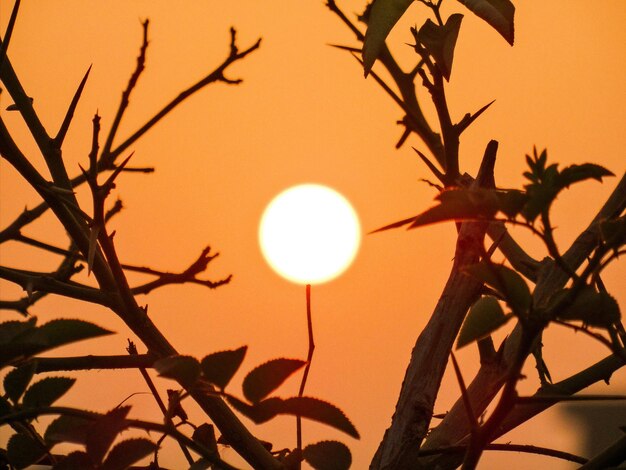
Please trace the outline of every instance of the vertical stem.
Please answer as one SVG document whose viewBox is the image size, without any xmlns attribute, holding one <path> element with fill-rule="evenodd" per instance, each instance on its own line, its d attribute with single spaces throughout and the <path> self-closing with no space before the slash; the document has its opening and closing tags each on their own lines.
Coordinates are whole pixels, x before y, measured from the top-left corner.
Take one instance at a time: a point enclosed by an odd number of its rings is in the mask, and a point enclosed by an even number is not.
<svg viewBox="0 0 626 470">
<path fill-rule="evenodd" d="M 299 390 L 298 396 L 302 398 L 305 387 L 315 347 L 313 335 L 311 307 L 310 297 L 311 285 L 307 283 L 306 288 L 307 321 L 308 333 L 308 349 L 307 360 Z M 297 446 L 298 452 L 302 450 L 301 416 L 297 414 L 296 418 L 297 434 Z"/>
</svg>

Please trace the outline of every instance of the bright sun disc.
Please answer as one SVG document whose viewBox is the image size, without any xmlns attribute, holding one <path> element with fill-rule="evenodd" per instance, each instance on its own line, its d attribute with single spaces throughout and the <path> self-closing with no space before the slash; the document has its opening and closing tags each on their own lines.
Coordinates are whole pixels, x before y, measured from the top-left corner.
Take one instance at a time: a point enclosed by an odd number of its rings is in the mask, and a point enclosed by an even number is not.
<svg viewBox="0 0 626 470">
<path fill-rule="evenodd" d="M 288 189 L 276 196 L 265 209 L 260 222 L 259 239 L 262 252 L 266 260 L 277 273 L 291 281 L 304 284 L 317 284 L 326 282 L 338 276 L 347 269 L 355 257 L 360 243 L 360 226 L 357 214 L 347 199 L 337 192 L 325 186 L 314 184 L 302 184 Z"/>
</svg>

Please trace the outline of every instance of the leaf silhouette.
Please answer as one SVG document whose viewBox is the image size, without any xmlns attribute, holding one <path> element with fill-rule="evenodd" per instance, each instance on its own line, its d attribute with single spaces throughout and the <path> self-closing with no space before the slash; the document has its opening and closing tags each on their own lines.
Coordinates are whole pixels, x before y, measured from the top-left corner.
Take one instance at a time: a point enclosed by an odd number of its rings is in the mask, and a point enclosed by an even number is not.
<svg viewBox="0 0 626 470">
<path fill-rule="evenodd" d="M 53 421 L 47 428 L 44 435 L 45 441 L 51 445 L 62 442 L 68 442 L 78 444 L 86 444 L 87 433 L 94 421 L 78 417 L 65 415 L 61 415 Z"/>
<path fill-rule="evenodd" d="M 170 378 L 175 380 L 185 387 L 189 387 L 193 385 L 200 375 L 200 365 L 196 358 L 189 356 L 175 355 L 160 359 L 155 362 L 153 366 L 160 376 Z"/>
<path fill-rule="evenodd" d="M 464 346 L 487 336 L 508 322 L 512 315 L 505 315 L 497 299 L 491 296 L 486 296 L 481 298 L 473 305 L 464 321 L 459 334 L 456 348 L 458 349 Z"/>
<path fill-rule="evenodd" d="M 435 60 L 436 65 L 446 80 L 449 80 L 451 72 L 455 46 L 463 17 L 460 13 L 451 15 L 443 26 L 438 25 L 428 19 L 420 29 L 418 33 L 418 39 L 424 46 L 429 53 Z"/>
<path fill-rule="evenodd" d="M 29 408 L 43 407 L 51 405 L 69 390 L 75 382 L 75 378 L 57 377 L 46 377 L 30 386 L 26 391 L 22 402 L 23 406 Z"/>
<path fill-rule="evenodd" d="M 279 414 L 286 414 L 297 415 L 326 424 L 344 432 L 357 439 L 359 438 L 359 433 L 351 422 L 341 410 L 332 404 L 325 401 L 310 397 L 293 397 L 284 400 L 281 406 L 281 410 Z"/>
<path fill-rule="evenodd" d="M 365 36 L 362 54 L 365 76 L 368 75 L 375 61 L 378 57 L 384 45 L 387 36 L 394 26 L 413 2 L 413 0 L 375 0 L 370 11 L 367 30 Z"/>
<path fill-rule="evenodd" d="M 136 438 L 122 441 L 113 447 L 102 466 L 102 470 L 124 470 L 128 468 L 133 464 L 145 457 L 153 453 L 157 446 L 150 440 L 143 438 Z"/>
<path fill-rule="evenodd" d="M 44 456 L 47 450 L 36 440 L 32 437 L 21 433 L 17 433 L 10 437 L 6 449 L 7 454 L 6 455 L 10 463 L 16 468 L 25 468 L 38 462 L 40 458 Z"/>
<path fill-rule="evenodd" d="M 87 434 L 86 441 L 86 449 L 89 456 L 95 463 L 101 463 L 105 455 L 118 434 L 127 427 L 126 421 L 126 417 L 131 407 L 120 407 L 112 410 L 94 421 Z"/>
<path fill-rule="evenodd" d="M 303 450 L 303 457 L 315 470 L 348 470 L 352 462 L 352 458 L 351 453 L 348 447 L 342 443 L 337 441 L 323 441 L 306 446 Z"/>
<path fill-rule="evenodd" d="M 28 386 L 34 374 L 36 367 L 35 362 L 31 361 L 23 365 L 14 369 L 7 374 L 4 379 L 3 384 L 5 392 L 12 402 L 16 404 Z"/>
<path fill-rule="evenodd" d="M 258 402 L 266 397 L 277 388 L 290 376 L 307 363 L 305 361 L 294 359 L 278 358 L 267 362 L 252 370 L 245 378 L 242 385 L 245 398 L 254 403 Z"/>
<path fill-rule="evenodd" d="M 490 25 L 512 46 L 514 42 L 514 21 L 515 7 L 510 0 L 457 0 L 476 15 L 485 21 Z"/>
<path fill-rule="evenodd" d="M 210 382 L 223 390 L 228 384 L 240 366 L 246 353 L 248 347 L 244 346 L 235 350 L 229 350 L 217 352 L 206 356 L 202 359 L 200 365 L 203 376 Z"/>
<path fill-rule="evenodd" d="M 620 320 L 621 315 L 618 303 L 612 296 L 605 292 L 598 292 L 592 286 L 587 286 L 579 292 L 574 301 L 563 310 L 557 313 L 558 318 L 562 320 L 579 320 L 588 325 L 605 328 Z M 565 288 L 557 295 L 557 299 L 561 296 L 569 293 L 572 290 Z"/>
<path fill-rule="evenodd" d="M 501 264 L 495 264 L 484 260 L 468 267 L 464 270 L 473 277 L 487 284 L 499 292 L 514 312 L 519 313 L 526 312 L 530 306 L 532 299 L 528 286 L 521 276 L 515 271 Z"/>
</svg>

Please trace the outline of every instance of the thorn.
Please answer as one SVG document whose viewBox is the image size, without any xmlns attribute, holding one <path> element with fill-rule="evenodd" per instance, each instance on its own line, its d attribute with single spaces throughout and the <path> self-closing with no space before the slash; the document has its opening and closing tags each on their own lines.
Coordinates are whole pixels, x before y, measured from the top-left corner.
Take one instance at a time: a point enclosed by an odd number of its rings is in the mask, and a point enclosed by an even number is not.
<svg viewBox="0 0 626 470">
<path fill-rule="evenodd" d="M 463 132 L 485 111 L 495 102 L 495 99 L 481 108 L 476 112 L 472 115 L 469 113 L 466 114 L 460 122 L 456 125 L 459 135 Z"/>
<path fill-rule="evenodd" d="M 14 103 L 14 104 L 9 105 L 6 109 L 8 111 L 18 111 L 19 109 L 18 105 Z M 33 104 L 34 100 L 32 97 L 28 97 L 28 98 L 30 101 L 31 105 Z"/>
<path fill-rule="evenodd" d="M 429 169 L 435 176 L 439 181 L 445 185 L 445 176 L 423 153 L 416 148 L 412 147 L 413 149 L 419 156 Z"/>
</svg>

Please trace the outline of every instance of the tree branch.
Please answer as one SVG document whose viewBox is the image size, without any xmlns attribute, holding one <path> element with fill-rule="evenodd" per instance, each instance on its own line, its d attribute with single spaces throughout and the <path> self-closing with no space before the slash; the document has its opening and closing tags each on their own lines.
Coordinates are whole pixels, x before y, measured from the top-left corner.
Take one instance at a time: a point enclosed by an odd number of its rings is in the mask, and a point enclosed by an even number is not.
<svg viewBox="0 0 626 470">
<path fill-rule="evenodd" d="M 416 461 L 421 441 L 426 437 L 433 410 L 434 404 L 453 343 L 469 307 L 479 296 L 482 283 L 468 276 L 464 271 L 466 267 L 477 262 L 484 251 L 483 243 L 486 227 L 484 222 L 462 222 L 457 241 L 453 267 L 441 296 L 428 323 L 419 336 L 413 349 L 409 365 L 407 369 L 391 426 L 386 432 L 371 464 L 372 469 L 410 468 L 411 463 Z M 490 143 L 487 147 L 475 186 L 493 186 L 493 173 L 497 144 Z M 465 425 L 468 417 L 464 408 Z"/>
<path fill-rule="evenodd" d="M 475 413 L 482 413 L 500 390 L 506 379 L 506 373 L 519 344 L 521 332 L 519 323 L 500 348 L 500 362 L 483 364 L 469 386 L 468 391 Z M 597 226 L 598 221 L 618 216 L 626 209 L 626 174 L 625 174 L 586 230 L 581 233 L 568 250 L 564 253 L 563 258 L 572 270 L 576 270 L 588 257 L 598 245 Z M 459 399 L 439 425 L 430 433 L 422 448 L 427 449 L 455 444 L 470 436 L 467 424 L 463 402 Z M 540 305 L 567 282 L 569 276 L 547 258 L 537 272 L 537 285 L 534 292 L 535 305 Z M 609 376 L 625 364 L 613 355 L 594 366 L 572 377 L 573 383 L 561 381 L 559 389 L 565 386 L 573 388 L 571 394 Z M 500 428 L 509 430 L 546 409 L 540 407 L 534 408 L 524 407 L 523 420 L 517 416 L 520 408 L 514 409 L 504 421 Z M 430 460 L 424 460 L 425 465 L 440 464 Z M 517 422 L 516 426 L 509 426 L 509 422 Z M 494 438 L 502 434 L 498 432 Z"/>
<path fill-rule="evenodd" d="M 143 355 L 123 355 L 97 356 L 91 355 L 72 357 L 35 357 L 28 360 L 34 362 L 36 365 L 35 373 L 41 373 L 59 371 L 66 371 L 116 369 L 125 369 L 148 368 L 155 362 L 156 356 L 152 354 L 145 354 Z"/>
</svg>

